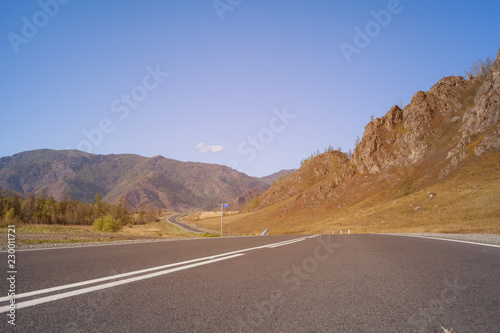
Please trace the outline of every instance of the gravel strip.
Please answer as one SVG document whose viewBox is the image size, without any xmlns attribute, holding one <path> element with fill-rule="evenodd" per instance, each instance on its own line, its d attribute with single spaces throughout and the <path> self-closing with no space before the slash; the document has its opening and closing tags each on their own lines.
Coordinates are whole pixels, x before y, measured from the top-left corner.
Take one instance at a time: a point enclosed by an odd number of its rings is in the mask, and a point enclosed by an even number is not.
<svg viewBox="0 0 500 333">
<path fill-rule="evenodd" d="M 16 250 L 51 248 L 80 247 L 88 246 L 109 245 L 118 244 L 137 243 L 156 242 L 173 241 L 187 239 L 205 239 L 203 238 L 184 238 L 180 239 L 151 239 L 129 240 L 112 241 L 92 242 L 59 243 L 49 243 L 33 245 L 22 245 L 16 246 Z M 410 236 L 428 237 L 439 238 L 467 241 L 487 244 L 500 245 L 500 235 L 494 234 L 454 234 L 432 233 L 391 233 L 387 235 Z M 7 246 L 2 246 L 1 251 L 7 251 Z"/>
<path fill-rule="evenodd" d="M 50 243 L 27 245 L 20 245 L 16 246 L 16 250 L 37 249 L 59 248 L 74 247 L 98 246 L 101 245 L 111 245 L 120 244 L 139 243 L 160 242 L 181 240 L 183 239 L 170 239 L 166 238 L 164 239 L 151 239 L 129 240 L 106 241 L 96 242 L 84 242 L 62 243 Z M 3 246 L 0 251 L 7 251 L 7 246 Z M 187 239 L 195 239 L 193 238 L 184 238 Z"/>
<path fill-rule="evenodd" d="M 474 242 L 481 243 L 496 245 L 500 245 L 500 235 L 496 234 L 454 234 L 432 233 L 411 233 L 407 234 L 393 234 L 391 235 L 413 236 L 428 237 L 449 239 L 454 240 L 458 240 Z"/>
</svg>

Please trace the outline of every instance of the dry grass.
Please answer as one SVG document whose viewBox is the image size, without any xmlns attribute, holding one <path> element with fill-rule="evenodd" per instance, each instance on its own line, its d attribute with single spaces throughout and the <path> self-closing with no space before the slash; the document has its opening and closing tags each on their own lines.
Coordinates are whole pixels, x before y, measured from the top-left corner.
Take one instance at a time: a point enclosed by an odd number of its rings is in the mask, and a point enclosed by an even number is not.
<svg viewBox="0 0 500 333">
<path fill-rule="evenodd" d="M 193 234 L 182 230 L 164 220 L 159 222 L 153 222 L 142 225 L 135 225 L 131 227 L 125 226 L 120 233 L 128 235 L 141 236 L 151 238 L 155 237 L 168 238 L 191 238 L 195 237 Z"/>
<path fill-rule="evenodd" d="M 34 224 L 16 224 L 16 246 L 56 243 L 69 243 L 92 242 L 127 240 L 154 239 L 189 238 L 197 237 L 197 235 L 182 230 L 163 220 L 159 222 L 152 222 L 144 225 L 124 226 L 121 231 L 115 233 L 111 232 L 103 232 L 97 231 L 91 226 L 74 226 L 56 225 Z M 0 239 L 0 249 L 8 244 L 5 236 Z M 6 228 L 1 228 L 0 231 L 6 234 Z"/>
<path fill-rule="evenodd" d="M 203 212 L 194 214 L 192 215 L 197 215 L 197 219 L 204 219 L 216 217 L 220 218 L 221 212 L 219 211 L 215 212 L 209 211 L 211 212 Z M 224 211 L 224 216 L 236 214 L 239 212 L 237 211 Z"/>
<path fill-rule="evenodd" d="M 241 234 L 260 234 L 264 229 L 269 229 L 271 234 L 329 233 L 350 228 L 352 233 L 409 232 L 474 233 L 500 233 L 500 151 L 478 158 L 471 158 L 460 168 L 443 180 L 438 180 L 436 176 L 438 169 L 423 174 L 419 172 L 411 194 L 404 196 L 397 183 L 392 183 L 392 188 L 386 184 L 396 179 L 397 173 L 385 183 L 369 179 L 353 182 L 350 191 L 345 191 L 344 206 L 337 208 L 336 204 L 325 204 L 318 207 L 302 208 L 297 205 L 297 197 L 293 197 L 271 206 L 252 213 L 237 214 L 224 218 L 224 227 L 231 226 L 231 232 Z M 220 230 L 220 218 L 197 220 L 191 216 L 186 221 L 215 231 Z M 365 193 L 356 203 L 356 193 Z M 429 193 L 435 193 L 436 197 L 430 198 Z"/>
<path fill-rule="evenodd" d="M 204 218 L 198 218 L 200 214 L 205 214 L 203 213 L 196 213 L 185 216 L 181 218 L 182 222 L 198 227 L 202 229 L 209 230 L 214 233 L 220 233 L 221 222 L 220 213 L 219 211 L 218 215 L 210 214 L 204 215 Z M 226 211 L 223 220 L 224 233 L 227 234 L 229 231 L 229 226 L 231 226 L 231 234 L 249 234 L 248 231 L 250 230 L 243 230 L 235 226 L 233 222 L 238 220 L 243 217 L 252 215 L 255 213 L 244 213 L 232 212 L 232 214 L 226 215 Z"/>
</svg>

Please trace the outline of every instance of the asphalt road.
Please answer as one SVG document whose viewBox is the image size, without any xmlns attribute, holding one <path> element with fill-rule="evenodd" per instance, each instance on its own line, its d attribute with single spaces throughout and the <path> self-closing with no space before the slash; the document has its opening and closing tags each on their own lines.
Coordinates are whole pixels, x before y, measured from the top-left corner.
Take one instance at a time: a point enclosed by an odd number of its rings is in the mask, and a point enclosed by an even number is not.
<svg viewBox="0 0 500 333">
<path fill-rule="evenodd" d="M 195 228 L 187 224 L 183 223 L 178 220 L 179 217 L 183 215 L 184 214 L 176 214 L 178 215 L 174 215 L 168 218 L 167 221 L 187 231 L 198 233 L 204 233 L 206 232 L 196 228 Z"/>
<path fill-rule="evenodd" d="M 203 239 L 71 248 L 17 251 L 16 256 L 16 298 L 15 326 L 8 324 L 7 252 L 0 253 L 4 274 L 1 283 L 0 332 L 318 332 L 442 332 L 441 325 L 456 332 L 500 332 L 500 248 L 430 239 L 383 235 L 339 235 L 334 236 L 281 236 Z"/>
</svg>

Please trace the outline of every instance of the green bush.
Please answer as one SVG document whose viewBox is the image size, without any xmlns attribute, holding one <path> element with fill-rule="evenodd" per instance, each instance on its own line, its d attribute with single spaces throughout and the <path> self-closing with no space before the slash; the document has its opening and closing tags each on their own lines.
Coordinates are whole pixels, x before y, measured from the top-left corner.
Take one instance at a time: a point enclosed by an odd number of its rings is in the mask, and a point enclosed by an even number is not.
<svg viewBox="0 0 500 333">
<path fill-rule="evenodd" d="M 103 231 L 116 232 L 120 230 L 122 226 L 122 221 L 119 219 L 115 219 L 112 215 L 108 215 L 99 218 L 94 221 L 93 225 L 94 229 L 98 230 L 99 231 Z"/>
</svg>

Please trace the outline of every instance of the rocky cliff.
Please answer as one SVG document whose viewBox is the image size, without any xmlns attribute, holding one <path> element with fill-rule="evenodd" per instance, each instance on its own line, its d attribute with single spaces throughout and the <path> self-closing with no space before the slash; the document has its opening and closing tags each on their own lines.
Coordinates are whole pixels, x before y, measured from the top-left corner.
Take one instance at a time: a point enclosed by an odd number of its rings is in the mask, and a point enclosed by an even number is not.
<svg viewBox="0 0 500 333">
<path fill-rule="evenodd" d="M 500 130 L 499 126 L 500 116 L 500 48 L 496 59 L 490 71 L 482 83 L 474 100 L 474 105 L 466 110 L 462 120 L 462 125 L 460 128 L 460 140 L 456 147 L 448 154 L 448 158 L 453 157 L 462 152 L 458 158 L 462 160 L 464 157 L 463 150 L 474 141 L 477 139 L 477 134 L 484 134 L 474 148 L 474 153 L 479 156 L 490 150 L 497 149 L 500 147 Z"/>
<path fill-rule="evenodd" d="M 489 150 L 500 147 L 500 130 L 498 126 L 500 118 L 500 51 L 490 71 L 486 77 L 477 77 L 471 80 L 466 80 L 462 77 L 446 77 L 439 81 L 427 92 L 420 91 L 415 94 L 410 103 L 402 111 L 398 106 L 394 106 L 384 117 L 377 119 L 366 126 L 362 141 L 355 149 L 352 161 L 361 173 L 376 173 L 394 166 L 407 166 L 419 163 L 438 145 L 441 151 L 447 150 L 446 158 L 455 158 L 451 164 L 458 164 L 457 158 L 462 160 L 466 157 L 463 150 L 475 141 L 475 154 L 479 155 Z"/>
<path fill-rule="evenodd" d="M 337 209 L 354 203 L 372 195 L 395 197 L 409 193 L 411 187 L 408 183 L 428 183 L 444 177 L 457 168 L 470 152 L 477 156 L 500 148 L 500 49 L 498 55 L 487 76 L 481 76 L 468 80 L 458 76 L 446 77 L 440 80 L 427 92 L 420 91 L 415 94 L 409 104 L 402 109 L 395 105 L 383 116 L 367 124 L 361 141 L 356 148 L 350 161 L 341 152 L 333 152 L 322 154 L 312 159 L 284 181 L 271 187 L 254 200 L 253 206 L 246 206 L 247 210 L 259 210 L 286 201 L 277 211 L 275 218 L 290 216 L 309 208 Z"/>
</svg>

